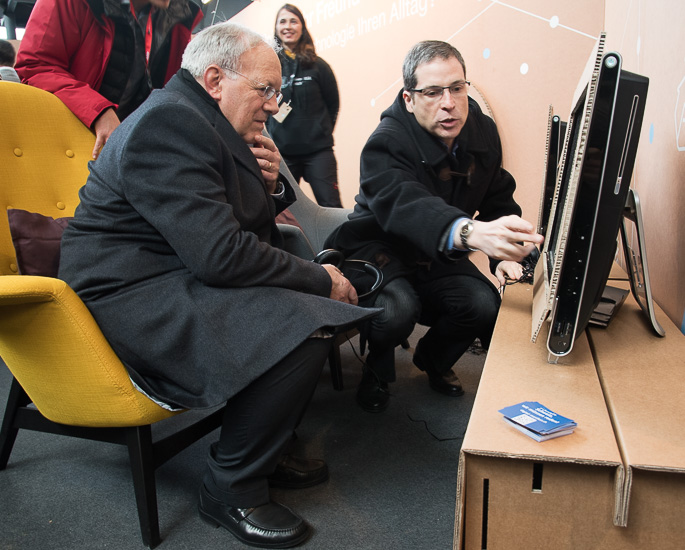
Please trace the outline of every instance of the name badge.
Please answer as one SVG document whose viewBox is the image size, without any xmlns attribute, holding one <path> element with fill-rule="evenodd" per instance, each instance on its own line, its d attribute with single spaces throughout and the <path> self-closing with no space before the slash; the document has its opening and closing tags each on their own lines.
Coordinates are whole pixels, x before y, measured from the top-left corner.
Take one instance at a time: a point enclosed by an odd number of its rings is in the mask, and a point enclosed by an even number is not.
<svg viewBox="0 0 685 550">
<path fill-rule="evenodd" d="M 273 115 L 273 119 L 280 123 L 282 123 L 288 115 L 292 110 L 292 108 L 289 101 L 288 103 L 283 103 L 280 105 L 279 112 L 275 115 Z"/>
</svg>

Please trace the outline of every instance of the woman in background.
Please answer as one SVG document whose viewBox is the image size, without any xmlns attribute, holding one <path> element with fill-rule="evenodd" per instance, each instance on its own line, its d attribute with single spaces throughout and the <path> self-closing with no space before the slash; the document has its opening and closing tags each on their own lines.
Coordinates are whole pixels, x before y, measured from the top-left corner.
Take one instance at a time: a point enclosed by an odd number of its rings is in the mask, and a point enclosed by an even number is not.
<svg viewBox="0 0 685 550">
<path fill-rule="evenodd" d="M 274 33 L 284 49 L 279 53 L 282 70 L 282 88 L 283 98 L 279 113 L 269 119 L 268 129 L 280 152 L 297 182 L 302 178 L 310 184 L 317 201 L 321 206 L 342 207 L 338 188 L 336 159 L 333 150 L 333 131 L 339 111 L 339 94 L 335 77 L 329 65 L 321 58 L 316 55 L 315 47 L 301 11 L 292 4 L 285 4 L 279 11 L 276 19 Z"/>
</svg>

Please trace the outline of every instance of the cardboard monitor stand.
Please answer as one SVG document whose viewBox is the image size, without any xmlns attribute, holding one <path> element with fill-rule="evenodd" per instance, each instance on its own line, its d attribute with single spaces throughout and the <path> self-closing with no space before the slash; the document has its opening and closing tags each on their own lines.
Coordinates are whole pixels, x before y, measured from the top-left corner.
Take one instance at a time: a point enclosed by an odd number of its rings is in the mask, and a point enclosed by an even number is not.
<svg viewBox="0 0 685 550">
<path fill-rule="evenodd" d="M 541 192 L 537 228 L 539 234 L 546 234 L 552 207 L 555 199 L 555 194 L 558 189 L 556 185 L 556 178 L 563 147 L 567 124 L 561 120 L 560 116 L 554 113 L 553 107 L 549 105 L 548 126 L 546 145 L 546 162 Z"/>
</svg>

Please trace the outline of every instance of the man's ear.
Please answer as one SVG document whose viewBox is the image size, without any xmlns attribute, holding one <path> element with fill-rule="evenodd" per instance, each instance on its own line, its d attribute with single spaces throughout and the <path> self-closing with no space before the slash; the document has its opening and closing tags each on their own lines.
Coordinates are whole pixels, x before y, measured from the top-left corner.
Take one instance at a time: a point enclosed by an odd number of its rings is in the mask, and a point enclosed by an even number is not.
<svg viewBox="0 0 685 550">
<path fill-rule="evenodd" d="M 216 65 L 210 65 L 204 70 L 203 79 L 204 87 L 211 97 L 216 100 L 219 101 L 221 97 L 222 87 L 223 71 Z"/>
<path fill-rule="evenodd" d="M 414 105 L 413 107 L 412 93 L 405 90 L 402 94 L 405 102 L 405 106 L 408 112 L 413 113 Z"/>
</svg>

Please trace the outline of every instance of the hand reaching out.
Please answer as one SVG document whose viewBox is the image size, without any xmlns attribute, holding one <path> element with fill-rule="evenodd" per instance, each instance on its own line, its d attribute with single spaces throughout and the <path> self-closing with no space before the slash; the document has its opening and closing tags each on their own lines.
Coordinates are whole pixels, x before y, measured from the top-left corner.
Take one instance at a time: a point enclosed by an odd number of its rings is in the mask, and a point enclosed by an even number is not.
<svg viewBox="0 0 685 550">
<path fill-rule="evenodd" d="M 523 277 L 523 267 L 520 263 L 512 261 L 502 261 L 497 266 L 495 273 L 495 275 L 500 285 L 504 286 L 508 280 L 511 281 L 517 281 Z"/>
<path fill-rule="evenodd" d="M 483 252 L 488 256 L 492 258 L 506 261 L 519 262 L 531 253 L 535 246 L 542 244 L 544 237 L 534 232 L 534 226 L 516 215 L 510 215 L 488 222 L 473 220 L 473 230 L 468 239 L 469 246 Z M 460 247 L 462 243 L 456 242 L 455 244 Z"/>
<path fill-rule="evenodd" d="M 94 121 L 93 129 L 96 135 L 96 139 L 92 155 L 92 159 L 97 159 L 100 151 L 112 133 L 118 126 L 120 122 L 113 108 L 108 108 L 100 114 L 98 118 Z"/>
</svg>

